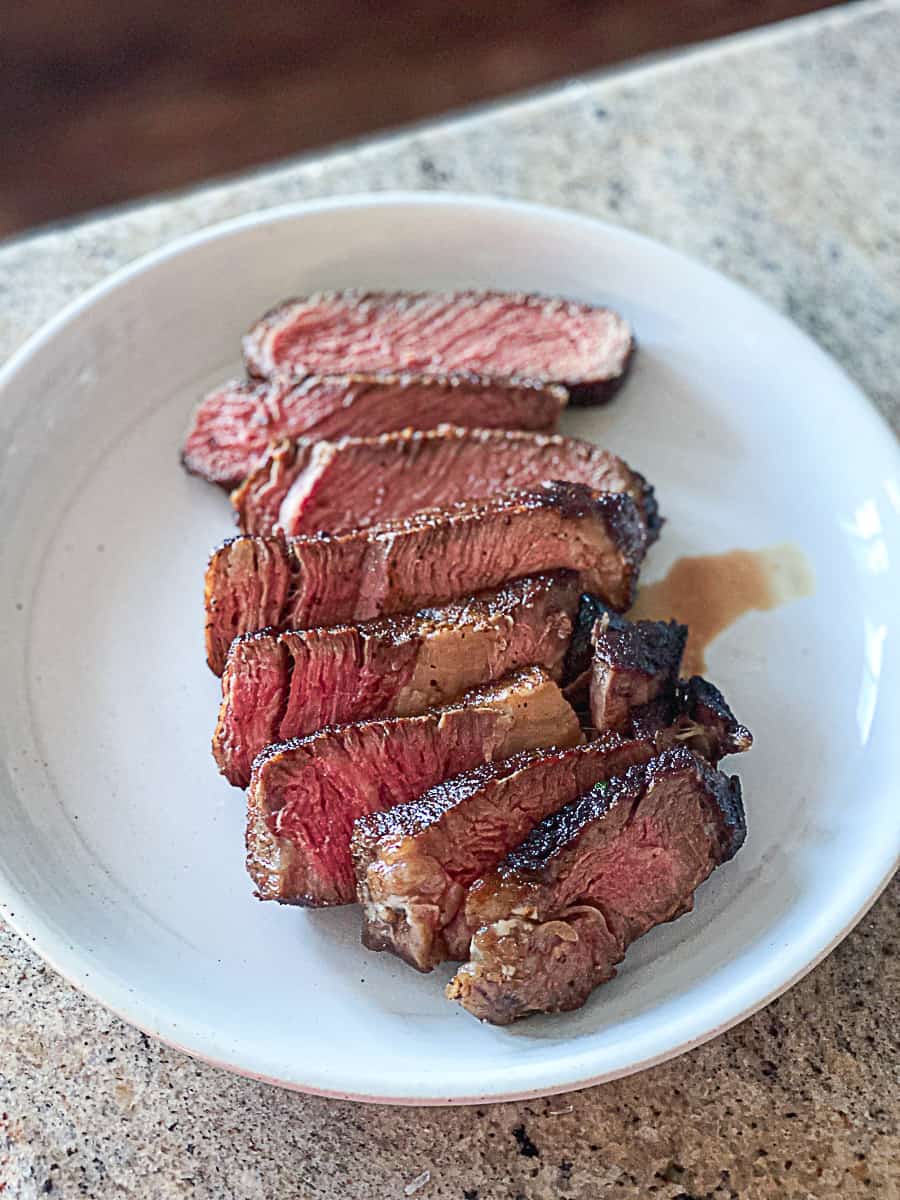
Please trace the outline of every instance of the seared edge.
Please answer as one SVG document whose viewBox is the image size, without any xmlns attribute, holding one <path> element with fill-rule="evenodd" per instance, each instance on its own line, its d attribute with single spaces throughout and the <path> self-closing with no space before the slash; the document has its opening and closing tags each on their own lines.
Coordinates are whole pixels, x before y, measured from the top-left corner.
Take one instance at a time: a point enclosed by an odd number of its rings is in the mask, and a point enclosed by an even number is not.
<svg viewBox="0 0 900 1200">
<path fill-rule="evenodd" d="M 460 918 L 467 887 L 525 836 L 535 823 L 555 808 L 574 799 L 584 788 L 653 756 L 653 743 L 611 736 L 587 745 L 529 751 L 496 763 L 482 765 L 435 786 L 418 799 L 357 820 L 351 845 L 358 882 L 358 895 L 363 911 L 363 943 L 370 949 L 392 951 L 418 970 L 427 971 L 448 958 L 464 958 L 471 933 Z"/>
<path fill-rule="evenodd" d="M 601 785 L 540 824 L 496 871 L 471 888 L 466 913 L 475 928 L 470 958 L 447 987 L 447 995 L 481 1019 L 503 1025 L 536 1011 L 563 1011 L 580 1007 L 594 988 L 612 977 L 630 942 L 656 924 L 679 917 L 692 906 L 694 889 L 720 864 L 734 855 L 745 838 L 745 823 L 738 779 L 725 777 L 685 749 L 676 748 Z M 693 839 L 692 821 L 700 820 L 696 852 L 679 861 L 677 875 L 657 893 L 650 878 L 645 900 L 639 888 L 631 903 L 615 899 L 617 885 L 609 874 L 610 850 L 621 845 L 627 857 L 631 830 L 644 821 L 645 799 L 652 828 L 654 808 L 664 819 L 659 829 L 674 852 L 679 832 Z M 678 811 L 687 785 L 700 811 Z M 643 853 L 638 871 L 654 870 L 655 856 Z M 689 821 L 683 831 L 671 823 L 682 816 Z M 641 831 L 631 850 L 639 849 L 645 833 Z M 632 888 L 641 883 L 641 875 L 629 877 Z M 599 894 L 592 876 L 598 869 Z M 592 854 L 600 854 L 594 868 Z"/>
<path fill-rule="evenodd" d="M 664 751 L 645 765 L 630 767 L 622 776 L 599 785 L 572 803 L 547 817 L 496 867 L 496 874 L 502 879 L 542 880 L 552 861 L 572 844 L 591 822 L 599 820 L 616 804 L 633 802 L 656 780 L 686 769 L 693 769 L 705 790 L 715 803 L 721 819 L 723 863 L 735 855 L 743 844 L 746 834 L 746 825 L 739 781 L 736 776 L 728 777 L 712 767 L 698 755 L 683 747 L 676 747 Z"/>
<path fill-rule="evenodd" d="M 212 553 L 205 576 L 206 644 L 208 665 L 215 674 L 221 675 L 230 644 L 236 636 L 248 630 L 280 625 L 291 588 L 293 567 L 290 549 L 282 538 L 241 536 L 226 541 Z"/>
</svg>

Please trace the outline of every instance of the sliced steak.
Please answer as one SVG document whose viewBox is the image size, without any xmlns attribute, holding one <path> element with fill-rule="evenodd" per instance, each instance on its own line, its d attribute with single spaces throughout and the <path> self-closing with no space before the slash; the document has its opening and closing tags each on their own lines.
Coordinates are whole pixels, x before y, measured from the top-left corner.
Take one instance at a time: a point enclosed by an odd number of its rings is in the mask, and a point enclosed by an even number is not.
<svg viewBox="0 0 900 1200">
<path fill-rule="evenodd" d="M 345 375 L 284 376 L 264 382 L 231 381 L 209 392 L 196 410 L 181 454 L 186 470 L 229 488 L 236 487 L 256 468 L 272 443 L 284 438 L 333 439 L 346 435 L 371 436 L 395 429 L 432 429 L 443 421 L 466 427 L 552 431 L 568 398 L 564 388 L 528 382 L 497 380 L 474 375 Z"/>
<path fill-rule="evenodd" d="M 358 817 L 414 798 L 442 780 L 487 761 L 541 745 L 577 743 L 581 737 L 577 718 L 555 683 L 537 667 L 467 695 L 462 702 L 413 717 L 399 717 L 328 728 L 309 737 L 269 746 L 255 761 L 248 796 L 247 865 L 261 899 L 318 906 L 352 902 L 355 897 L 355 878 L 349 850 L 353 823 Z"/>
<path fill-rule="evenodd" d="M 466 922 L 475 929 L 469 959 L 448 986 L 447 994 L 479 1019 L 503 1025 L 534 1012 L 558 1012 L 580 1007 L 595 987 L 612 978 L 630 943 L 658 924 L 675 919 L 692 908 L 694 891 L 719 864 L 731 858 L 744 842 L 745 824 L 739 781 L 719 773 L 699 757 L 682 748 L 668 751 L 646 764 L 631 767 L 621 776 L 601 784 L 541 822 L 496 870 L 471 887 L 466 903 Z"/>
<path fill-rule="evenodd" d="M 586 592 L 580 598 L 573 632 L 563 666 L 564 694 L 580 713 L 589 701 L 592 711 L 588 728 L 600 731 L 614 729 L 630 737 L 658 737 L 664 729 L 670 741 L 684 744 L 715 764 L 724 756 L 749 750 L 753 740 L 750 731 L 738 722 L 719 689 L 702 677 L 677 680 L 688 630 L 675 622 L 632 622 L 613 612 L 596 596 Z"/>
<path fill-rule="evenodd" d="M 687 627 L 674 621 L 667 622 L 643 620 L 633 622 L 607 611 L 595 624 L 593 632 L 593 660 L 590 687 L 590 707 L 594 727 L 598 730 L 621 730 L 627 727 L 634 711 L 660 698 L 673 696 L 688 633 Z"/>
<path fill-rule="evenodd" d="M 577 575 L 569 571 L 517 580 L 496 591 L 411 614 L 340 626 L 279 633 L 265 632 L 243 635 L 231 644 L 222 680 L 222 702 L 213 741 L 213 754 L 223 774 L 236 786 L 247 787 L 254 758 L 266 745 L 311 733 L 323 727 L 376 717 L 416 715 L 459 698 L 465 691 L 532 664 L 543 666 L 553 678 L 559 680 L 580 591 Z"/>
<path fill-rule="evenodd" d="M 343 291 L 318 294 L 284 302 L 261 319 L 244 340 L 244 360 L 250 375 L 266 378 L 283 369 L 297 373 L 349 371 L 474 371 L 497 377 L 518 377 L 565 385 L 574 403 L 600 403 L 612 397 L 624 378 L 635 346 L 628 324 L 612 310 L 536 295 L 493 292 L 421 293 Z"/>
<path fill-rule="evenodd" d="M 343 535 L 294 538 L 242 536 L 215 550 L 206 573 L 207 652 L 210 668 L 220 675 L 231 640 L 240 634 L 269 627 L 282 630 L 354 622 L 396 612 L 408 612 L 498 586 L 512 578 L 560 569 L 579 571 L 583 585 L 618 610 L 629 607 L 647 540 L 646 528 L 634 500 L 622 493 L 594 494 L 582 484 L 555 483 L 530 492 L 513 492 L 501 497 L 430 512 Z"/>
<path fill-rule="evenodd" d="M 467 888 L 513 849 L 541 819 L 590 790 L 595 784 L 622 773 L 627 767 L 650 759 L 667 748 L 683 744 L 714 752 L 716 758 L 750 746 L 724 737 L 719 716 L 713 716 L 713 727 L 705 729 L 691 716 L 680 713 L 668 724 L 662 722 L 627 736 L 608 732 L 593 742 L 563 750 L 534 750 L 504 761 L 485 764 L 436 786 L 419 799 L 360 819 L 355 826 L 352 848 L 364 921 L 363 942 L 373 950 L 390 950 L 424 972 L 447 958 L 466 958 L 471 933 L 462 910 Z"/>
<path fill-rule="evenodd" d="M 512 489 L 532 487 L 553 479 L 582 483 L 595 491 L 626 492 L 638 504 L 652 539 L 657 536 L 660 522 L 653 490 L 644 478 L 616 456 L 580 439 L 504 430 L 465 429 L 444 424 L 430 431 L 401 431 L 370 438 L 353 437 L 311 446 L 305 441 L 280 444 L 231 497 L 243 532 L 265 534 L 279 529 L 288 536 L 323 531 L 338 533 L 461 501 L 484 499 Z"/>
<path fill-rule="evenodd" d="M 469 886 L 513 849 L 545 817 L 589 790 L 593 785 L 653 756 L 653 742 L 628 740 L 612 733 L 603 739 L 568 749 L 536 750 L 477 767 L 433 787 L 418 799 L 358 819 L 351 844 L 364 920 L 362 941 L 371 950 L 389 950 L 423 972 L 448 959 L 466 959 L 471 932 L 460 916 Z"/>
</svg>

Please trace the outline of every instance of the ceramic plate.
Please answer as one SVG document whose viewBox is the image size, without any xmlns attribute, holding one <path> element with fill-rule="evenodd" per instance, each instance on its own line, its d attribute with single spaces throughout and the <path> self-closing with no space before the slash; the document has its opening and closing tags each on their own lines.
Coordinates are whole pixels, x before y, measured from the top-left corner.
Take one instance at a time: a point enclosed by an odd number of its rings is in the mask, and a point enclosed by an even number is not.
<svg viewBox="0 0 900 1200">
<path fill-rule="evenodd" d="M 887 881 L 898 848 L 900 471 L 894 437 L 842 371 L 796 328 L 733 283 L 650 240 L 562 212 L 491 200 L 446 196 L 382 195 L 292 207 L 245 218 L 189 238 L 124 270 L 63 313 L 16 355 L 0 378 L 0 680 L 0 912 L 56 970 L 130 1022 L 173 1045 L 234 1070 L 308 1091 L 394 1102 L 445 1103 L 549 1093 L 628 1073 L 681 1052 L 743 1018 L 800 977 L 848 931 Z M 208 750 L 219 686 L 203 664 L 201 590 L 208 551 L 233 529 L 226 496 L 181 471 L 178 451 L 192 407 L 203 390 L 239 368 L 239 337 L 261 312 L 288 294 L 345 286 L 417 288 L 482 286 L 540 291 L 611 304 L 632 319 L 641 347 L 633 375 L 614 406 L 567 415 L 563 431 L 590 437 L 620 453 L 652 479 L 669 523 L 646 563 L 645 580 L 657 579 L 679 555 L 793 543 L 804 551 L 816 579 L 815 594 L 772 612 L 746 615 L 711 647 L 709 670 L 756 736 L 756 748 L 739 761 L 751 831 L 742 853 L 698 892 L 695 912 L 636 943 L 616 979 L 573 1015 L 532 1019 L 508 1030 L 481 1026 L 441 995 L 449 970 L 421 977 L 388 956 L 363 952 L 354 909 L 309 912 L 257 903 L 243 868 L 243 798 L 217 775 Z"/>
</svg>

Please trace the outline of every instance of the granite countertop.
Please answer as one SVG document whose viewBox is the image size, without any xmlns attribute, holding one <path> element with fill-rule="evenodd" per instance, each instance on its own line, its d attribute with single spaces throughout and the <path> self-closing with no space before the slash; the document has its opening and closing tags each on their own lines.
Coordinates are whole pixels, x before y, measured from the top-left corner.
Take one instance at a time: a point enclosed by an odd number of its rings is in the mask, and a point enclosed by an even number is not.
<svg viewBox="0 0 900 1200">
<path fill-rule="evenodd" d="M 552 1099 L 470 1109 L 390 1109 L 306 1097 L 226 1074 L 152 1042 L 67 986 L 0 925 L 0 1191 L 6 1196 L 256 1197 L 463 1200 L 623 1197 L 845 1197 L 898 1194 L 898 880 L 852 934 L 804 981 L 742 1025 L 679 1059 L 625 1080 Z M 14 242 L 0 249 L 0 357 L 75 296 L 119 266 L 178 235 L 234 215 L 291 200 L 355 191 L 403 188 L 483 192 L 556 204 L 630 226 L 679 248 L 742 281 L 793 318 L 838 358 L 898 429 L 900 412 L 900 7 L 895 3 L 859 3 L 667 60 L 569 84 L 539 96 Z"/>
</svg>

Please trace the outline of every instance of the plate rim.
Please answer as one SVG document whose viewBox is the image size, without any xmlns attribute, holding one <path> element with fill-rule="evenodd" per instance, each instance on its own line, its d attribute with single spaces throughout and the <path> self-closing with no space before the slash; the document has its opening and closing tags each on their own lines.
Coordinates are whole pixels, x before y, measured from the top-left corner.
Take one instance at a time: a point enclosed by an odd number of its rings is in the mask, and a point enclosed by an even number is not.
<svg viewBox="0 0 900 1200">
<path fill-rule="evenodd" d="M 167 262 L 208 243 L 227 239 L 256 227 L 273 226 L 322 212 L 407 206 L 500 211 L 574 227 L 585 227 L 658 255 L 732 290 L 801 339 L 816 358 L 843 381 L 842 406 L 869 425 L 871 435 L 884 439 L 886 451 L 900 472 L 900 451 L 892 427 L 843 366 L 796 323 L 743 284 L 687 254 L 639 232 L 578 212 L 549 205 L 476 193 L 399 191 L 357 192 L 292 202 L 242 214 L 182 235 L 120 267 L 72 300 L 26 339 L 0 368 L 0 399 L 22 369 L 68 325 L 116 290 Z M 409 1081 L 406 1095 L 396 1097 L 375 1089 L 360 1093 L 274 1077 L 181 1043 L 147 1021 L 148 999 L 128 1001 L 127 992 L 106 970 L 91 970 L 84 980 L 76 972 L 91 965 L 86 952 L 57 935 L 17 889 L 0 860 L 0 914 L 19 937 L 64 980 L 121 1019 L 167 1045 L 211 1065 L 263 1082 L 312 1095 L 391 1105 L 440 1106 L 515 1101 L 577 1090 L 641 1071 L 684 1054 L 738 1024 L 781 995 L 821 963 L 867 913 L 886 888 L 896 869 L 896 859 L 872 885 L 870 872 L 865 885 L 850 888 L 842 908 L 834 913 L 826 936 L 798 968 L 750 1001 L 743 1002 L 723 1021 L 644 1058 L 591 1075 L 568 1069 L 562 1078 L 530 1087 L 465 1094 L 433 1095 L 434 1089 Z M 527 1063 L 530 1072 L 553 1073 L 553 1062 Z M 20 907 L 29 915 L 9 915 Z M 120 1003 L 104 998 L 119 995 Z"/>
</svg>

